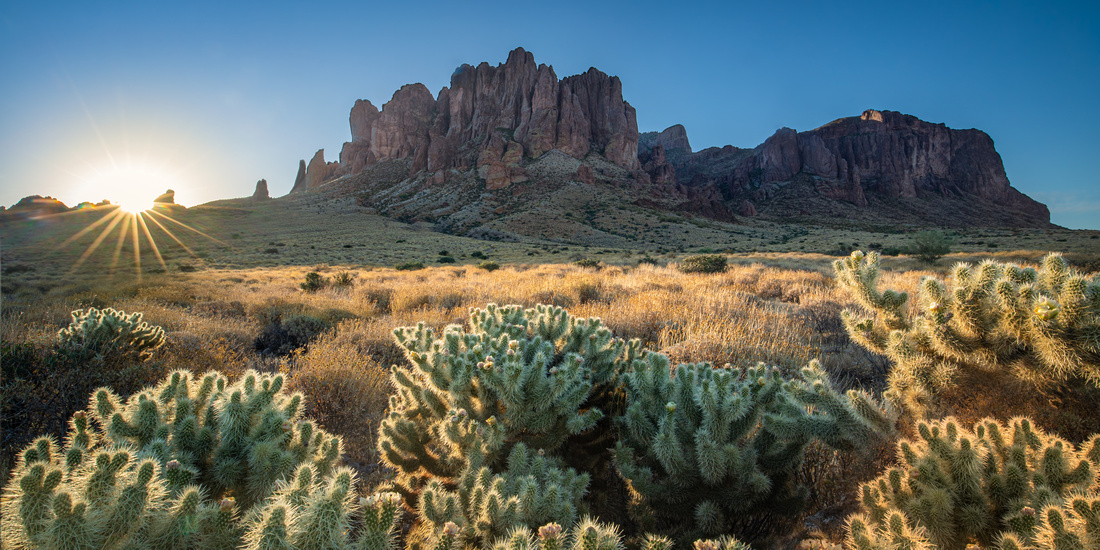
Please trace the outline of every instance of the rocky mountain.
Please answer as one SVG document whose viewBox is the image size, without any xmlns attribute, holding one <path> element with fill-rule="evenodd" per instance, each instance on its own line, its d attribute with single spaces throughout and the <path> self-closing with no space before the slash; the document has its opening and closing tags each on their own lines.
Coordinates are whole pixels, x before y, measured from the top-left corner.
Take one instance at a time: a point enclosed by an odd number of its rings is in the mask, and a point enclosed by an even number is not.
<svg viewBox="0 0 1100 550">
<path fill-rule="evenodd" d="M 956 130 L 893 111 L 866 110 L 861 116 L 840 119 L 805 133 L 783 127 L 752 151 L 729 146 L 692 153 L 682 126 L 676 125 L 659 134 L 651 133 L 642 137 L 640 155 L 664 155 L 669 166 L 656 164 L 648 170 L 652 177 L 665 177 L 671 167 L 678 182 L 690 186 L 717 185 L 725 200 L 742 203 L 742 212 L 767 204 L 793 182 L 808 183 L 818 197 L 843 202 L 863 209 L 893 201 L 893 207 L 904 209 L 905 200 L 915 209 L 923 208 L 921 199 L 953 199 L 1001 209 L 1011 216 L 1009 225 L 1040 226 L 1049 224 L 1049 210 L 1011 186 L 991 137 L 979 130 Z M 936 220 L 936 212 L 916 213 L 943 225 L 981 224 L 990 220 L 966 218 Z"/>
<path fill-rule="evenodd" d="M 1048 226 L 1048 209 L 1011 187 L 990 136 L 978 130 L 955 130 L 896 112 L 871 110 L 803 133 L 784 127 L 753 150 L 729 146 L 693 152 L 685 128 L 679 124 L 660 132 L 638 133 L 635 109 L 624 100 L 621 80 L 593 68 L 584 73 L 559 79 L 552 66 L 535 63 L 533 55 L 518 47 L 502 65 L 462 65 L 452 74 L 450 84 L 434 97 L 422 83 L 403 86 L 380 110 L 367 100 L 356 100 L 349 117 L 351 140 L 343 145 L 337 161 L 326 161 L 323 149 L 300 163 L 292 193 L 323 192 L 355 196 L 360 204 L 403 219 L 435 222 L 443 230 L 459 232 L 488 231 L 504 218 L 529 219 L 533 210 L 577 185 L 598 188 L 607 200 L 647 209 L 681 212 L 732 222 L 736 215 L 786 222 L 843 223 L 856 219 L 919 225 Z M 559 209 L 555 215 L 564 219 L 574 215 Z"/>
</svg>

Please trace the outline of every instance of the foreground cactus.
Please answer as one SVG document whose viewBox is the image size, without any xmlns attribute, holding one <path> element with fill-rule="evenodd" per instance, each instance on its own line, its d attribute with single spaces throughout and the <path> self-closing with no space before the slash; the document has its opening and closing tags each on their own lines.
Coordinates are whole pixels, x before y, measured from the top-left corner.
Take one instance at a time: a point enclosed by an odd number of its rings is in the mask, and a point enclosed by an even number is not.
<svg viewBox="0 0 1100 550">
<path fill-rule="evenodd" d="M 1072 270 L 1059 254 L 1045 256 L 1039 270 L 986 260 L 977 266 L 960 263 L 954 267 L 949 285 L 931 276 L 922 280 L 920 287 L 920 305 L 916 316 L 906 314 L 907 294 L 877 290 L 879 256 L 873 252 L 866 254 L 858 251 L 834 264 L 837 280 L 864 308 L 875 313 L 875 318 L 861 318 L 845 310 L 843 320 L 851 338 L 871 350 L 888 355 L 896 364 L 890 375 L 888 395 L 918 414 L 923 413 L 936 390 L 952 385 L 959 371 L 983 371 L 1007 373 L 1037 385 L 1089 383 L 1100 388 L 1100 279 L 1088 279 Z"/>
<path fill-rule="evenodd" d="M 461 540 L 490 542 L 519 524 L 533 528 L 550 521 L 569 525 L 575 520 L 589 481 L 588 474 L 579 474 L 566 462 L 594 469 L 608 460 L 610 421 L 606 418 L 615 398 L 617 376 L 640 350 L 639 343 L 614 338 L 598 319 L 576 319 L 560 308 L 541 305 L 532 308 L 491 305 L 471 313 L 468 330 L 449 325 L 439 334 L 423 325 L 395 329 L 396 340 L 406 351 L 409 367 L 393 366 L 392 378 L 397 391 L 380 429 L 379 446 L 383 461 L 397 471 L 393 486 L 417 507 L 424 530 L 420 538 L 438 537 L 449 521 L 461 530 Z"/>
<path fill-rule="evenodd" d="M 174 372 L 158 386 L 148 388 L 124 401 L 104 387 L 93 394 L 88 411 L 74 413 L 65 445 L 59 447 L 51 438 L 40 438 L 24 451 L 0 502 L 0 541 L 5 549 L 131 548 L 239 548 L 246 539 L 256 548 L 311 547 L 317 542 L 345 541 L 348 516 L 359 511 L 352 500 L 354 477 L 349 470 L 337 467 L 342 441 L 301 418 L 303 396 L 283 391 L 283 377 L 248 372 L 233 384 L 216 371 L 195 379 L 186 371 Z M 389 528 L 378 528 L 389 534 L 396 502 L 390 498 Z M 383 550 L 388 546 L 375 544 L 362 547 Z"/>
<path fill-rule="evenodd" d="M 672 377 L 667 357 L 649 353 L 644 360 L 635 361 L 632 370 L 623 374 L 629 407 L 620 421 L 622 434 L 615 453 L 621 473 L 640 497 L 643 512 L 655 514 L 660 529 L 676 533 L 681 540 L 729 533 L 740 519 L 769 513 L 790 514 L 799 511 L 808 491 L 793 480 L 807 445 L 815 439 L 846 452 L 865 445 L 892 427 L 892 418 L 864 393 L 852 392 L 846 397 L 835 392 L 815 363 L 796 376 L 786 380 L 776 368 L 767 369 L 763 364 L 747 369 L 715 368 L 705 363 L 672 367 Z"/>
<path fill-rule="evenodd" d="M 70 325 L 59 330 L 57 336 L 61 347 L 94 355 L 116 355 L 137 359 L 144 359 L 154 350 L 164 344 L 165 336 L 162 328 L 142 321 L 143 313 L 137 312 L 128 314 L 123 311 L 107 308 L 102 309 L 90 308 L 89 309 L 72 311 Z"/>
<path fill-rule="evenodd" d="M 1015 418 L 1005 426 L 991 419 L 982 420 L 971 433 L 951 419 L 918 425 L 919 440 L 898 443 L 898 464 L 877 479 L 861 487 L 862 513 L 850 518 L 847 545 L 853 549 L 919 548 L 962 549 L 974 543 L 983 548 L 998 547 L 1004 550 L 1030 548 L 1100 548 L 1100 435 L 1095 435 L 1079 448 L 1035 428 L 1027 418 Z"/>
</svg>

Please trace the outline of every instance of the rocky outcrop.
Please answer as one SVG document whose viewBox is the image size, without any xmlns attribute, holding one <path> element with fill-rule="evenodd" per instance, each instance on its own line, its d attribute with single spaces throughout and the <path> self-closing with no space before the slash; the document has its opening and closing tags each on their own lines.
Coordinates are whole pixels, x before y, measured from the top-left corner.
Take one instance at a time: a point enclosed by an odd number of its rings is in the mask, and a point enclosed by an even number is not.
<svg viewBox="0 0 1100 550">
<path fill-rule="evenodd" d="M 677 124 L 663 130 L 657 137 L 656 143 L 661 146 L 667 151 L 680 150 L 690 154 L 692 151 L 687 135 L 686 129 L 682 124 Z"/>
<path fill-rule="evenodd" d="M 306 178 L 307 166 L 304 159 L 299 161 L 300 162 L 297 174 L 294 183 L 290 192 L 292 194 L 303 192 L 306 188 Z"/>
<path fill-rule="evenodd" d="M 255 190 L 251 198 L 255 201 L 258 201 L 270 199 L 270 196 L 268 186 L 266 179 L 260 179 L 256 184 Z"/>
<path fill-rule="evenodd" d="M 335 175 L 340 165 L 339 162 L 334 162 L 326 163 L 324 159 L 324 149 L 320 149 L 315 154 L 306 167 L 304 179 L 305 190 L 315 189 L 323 183 Z"/>
<path fill-rule="evenodd" d="M 740 206 L 739 211 L 739 215 L 746 217 L 753 217 L 758 215 L 755 205 L 751 202 L 747 200 L 743 200 Z"/>
<path fill-rule="evenodd" d="M 171 205 L 175 204 L 174 198 L 175 194 L 174 190 L 168 189 L 165 193 L 161 195 L 154 199 L 154 204 L 167 205 Z"/>
<path fill-rule="evenodd" d="M 979 130 L 956 130 L 896 112 L 869 110 L 859 116 L 839 119 L 814 130 L 803 132 L 782 128 L 750 152 L 731 147 L 678 156 L 673 163 L 680 184 L 695 185 L 716 182 L 726 200 L 767 200 L 783 185 L 801 174 L 810 178 L 817 193 L 824 197 L 866 207 L 871 196 L 890 199 L 904 198 L 943 197 L 985 201 L 1022 213 L 1032 222 L 1049 223 L 1049 212 L 1046 207 L 1011 187 L 991 138 Z M 660 134 L 649 151 L 642 148 L 640 157 L 653 156 L 663 136 L 670 140 L 673 127 Z"/>
<path fill-rule="evenodd" d="M 62 202 L 49 196 L 32 195 L 23 198 L 5 212 L 7 216 L 19 218 L 41 218 L 66 212 L 70 209 Z"/>
<path fill-rule="evenodd" d="M 325 177 L 359 173 L 372 164 L 389 159 L 411 159 L 410 172 L 476 169 L 491 189 L 500 189 L 527 179 L 522 167 L 524 158 L 536 158 L 555 148 L 580 160 L 592 152 L 629 171 L 641 168 L 637 155 L 638 134 L 635 110 L 623 100 L 621 81 L 593 68 L 582 74 L 559 80 L 551 66 L 535 64 L 533 55 L 519 47 L 510 53 L 506 62 L 495 67 L 483 62 L 479 66 L 462 65 L 452 74 L 450 87 L 443 88 L 435 99 L 421 83 L 403 86 L 380 111 L 367 100 L 357 100 L 349 116 L 352 140 L 343 145 L 338 167 Z"/>
<path fill-rule="evenodd" d="M 642 164 L 642 169 L 649 175 L 652 182 L 662 186 L 674 185 L 677 183 L 675 167 L 668 160 L 666 154 L 666 148 L 660 144 L 658 139 L 658 143 L 648 150 L 644 151 L 639 151 L 639 160 Z"/>
</svg>

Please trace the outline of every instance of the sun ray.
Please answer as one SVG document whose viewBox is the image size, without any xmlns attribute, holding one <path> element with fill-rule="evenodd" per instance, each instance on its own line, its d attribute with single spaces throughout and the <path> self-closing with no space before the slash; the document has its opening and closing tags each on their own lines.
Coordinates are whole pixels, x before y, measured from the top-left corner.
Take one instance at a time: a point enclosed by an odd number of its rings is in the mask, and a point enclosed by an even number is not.
<svg viewBox="0 0 1100 550">
<path fill-rule="evenodd" d="M 156 258 L 166 273 L 168 270 L 167 266 L 151 233 L 147 225 L 144 220 L 144 215 L 139 213 L 136 217 L 136 219 L 140 224 L 145 235 L 148 240 Z"/>
<path fill-rule="evenodd" d="M 226 247 L 232 247 L 227 243 L 225 242 L 186 224 L 154 210 L 149 210 L 149 212 L 177 224 L 198 234 L 214 241 Z"/>
<path fill-rule="evenodd" d="M 116 215 L 113 221 L 108 225 L 85 251 L 81 256 L 74 264 L 70 272 L 75 272 L 95 251 L 109 235 L 119 223 L 125 219 L 125 215 Z"/>
<path fill-rule="evenodd" d="M 93 230 L 97 227 L 107 222 L 113 218 L 123 214 L 120 209 L 113 209 L 95 222 L 86 227 L 57 246 L 52 250 L 55 252 L 65 247 Z"/>
<path fill-rule="evenodd" d="M 119 235 L 114 252 L 111 266 L 108 275 L 113 276 L 117 267 L 120 257 L 122 248 L 125 242 L 125 239 L 127 235 L 132 218 L 128 216 L 123 217 L 124 222 Z"/>
<path fill-rule="evenodd" d="M 172 239 L 192 256 L 196 258 L 197 254 L 193 250 L 184 243 L 166 227 L 159 221 L 154 217 L 150 216 L 149 221 L 153 222 L 165 232 Z"/>
<path fill-rule="evenodd" d="M 136 271 L 137 280 L 139 283 L 142 279 L 140 249 L 140 239 L 138 229 L 138 214 L 134 212 L 131 223 L 132 233 L 132 242 L 134 250 L 134 263 Z"/>
</svg>

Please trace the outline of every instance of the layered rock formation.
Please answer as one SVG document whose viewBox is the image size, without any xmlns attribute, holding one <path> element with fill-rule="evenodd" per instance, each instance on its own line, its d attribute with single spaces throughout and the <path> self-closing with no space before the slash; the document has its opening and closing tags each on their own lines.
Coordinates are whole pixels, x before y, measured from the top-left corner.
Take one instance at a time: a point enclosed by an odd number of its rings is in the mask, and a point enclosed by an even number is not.
<svg viewBox="0 0 1100 550">
<path fill-rule="evenodd" d="M 533 55 L 519 47 L 510 53 L 505 63 L 494 67 L 484 62 L 477 66 L 463 65 L 452 74 L 450 87 L 443 88 L 435 99 L 423 84 L 404 85 L 380 111 L 367 100 L 358 100 L 352 108 L 350 118 L 352 141 L 343 144 L 338 163 L 325 163 L 322 151 L 315 155 L 303 172 L 301 167 L 292 193 L 308 190 L 331 177 L 357 173 L 381 160 L 410 159 L 410 173 L 476 169 L 490 189 L 499 189 L 528 179 L 521 165 L 524 158 L 536 158 L 555 148 L 579 160 L 592 152 L 627 170 L 639 170 L 637 121 L 634 109 L 623 100 L 621 81 L 593 68 L 582 74 L 559 80 L 552 66 L 535 64 Z"/>
<path fill-rule="evenodd" d="M 940 197 L 987 201 L 1021 213 L 1035 221 L 1049 223 L 1049 212 L 1046 207 L 1011 187 L 991 137 L 979 130 L 956 130 L 896 112 L 868 110 L 860 116 L 839 119 L 814 130 L 802 132 L 783 127 L 752 151 L 733 147 L 713 148 L 671 159 L 678 183 L 692 185 L 711 183 L 718 185 L 727 201 L 738 201 L 750 199 L 758 204 L 770 198 L 782 185 L 800 175 L 810 177 L 818 193 L 827 198 L 847 202 L 860 207 L 869 206 L 868 196 L 893 199 L 904 198 Z M 661 143 L 687 142 L 683 128 L 675 125 L 656 137 L 648 133 L 639 154 L 643 158 L 665 157 Z M 652 177 L 656 178 L 668 171 L 659 162 L 645 165 Z M 756 210 L 742 203 L 741 211 L 748 215 Z"/>
</svg>

